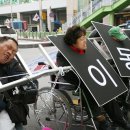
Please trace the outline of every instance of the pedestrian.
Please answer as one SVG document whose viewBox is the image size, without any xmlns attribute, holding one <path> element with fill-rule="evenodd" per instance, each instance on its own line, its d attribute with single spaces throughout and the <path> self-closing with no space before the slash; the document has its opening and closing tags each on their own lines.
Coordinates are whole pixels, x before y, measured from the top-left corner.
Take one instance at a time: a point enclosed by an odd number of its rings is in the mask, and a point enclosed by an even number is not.
<svg viewBox="0 0 130 130">
<path fill-rule="evenodd" d="M 80 54 L 78 55 L 82 55 L 87 52 L 87 45 L 86 34 L 86 30 L 83 28 L 77 25 L 73 25 L 75 26 L 70 27 L 67 31 L 64 37 L 64 41 L 66 45 L 67 44 L 74 52 Z M 85 93 L 91 109 L 95 120 L 99 122 L 99 126 L 98 129 L 101 130 L 112 130 L 112 128 L 110 124 L 107 120 L 105 116 L 102 112 L 102 109 L 99 107 L 97 105 L 95 101 L 89 92 L 86 88 L 83 82 L 82 81 L 80 87 L 82 88 Z M 108 103 L 107 103 L 105 108 L 106 112 L 110 117 L 111 118 L 112 116 L 113 121 L 117 123 L 120 126 L 124 128 L 126 129 L 124 130 L 130 130 L 130 125 L 124 120 L 123 115 L 118 104 L 115 100 Z M 68 82 L 75 85 L 76 86 L 78 86 L 79 82 L 78 78 L 77 77 L 73 71 L 69 71 L 69 72 L 64 74 L 66 75 L 62 77 Z M 64 58 L 60 52 L 58 52 L 57 55 L 57 65 L 60 66 L 70 66 L 70 65 L 66 59 Z M 85 103 L 84 96 L 83 99 L 83 105 L 87 105 Z M 108 105 L 108 109 L 107 107 Z M 87 106 L 86 107 L 87 109 Z"/>
<path fill-rule="evenodd" d="M 18 42 L 13 38 L 5 36 L 1 37 L 0 38 L 0 78 L 1 76 L 0 80 L 1 84 L 5 84 L 21 78 L 24 76 L 19 74 L 25 74 L 25 71 L 16 59 L 15 57 L 18 50 Z M 5 91 L 7 92 L 2 92 L 0 98 L 0 130 L 15 130 L 13 129 L 20 130 L 24 130 L 23 125 L 26 125 L 27 123 L 27 116 L 29 112 L 29 109 L 27 105 L 25 104 L 20 104 L 18 105 L 21 110 L 20 117 L 21 119 L 16 121 L 16 122 L 14 121 L 16 117 L 17 109 L 15 114 L 15 111 L 13 114 L 13 119 L 10 115 L 12 114 L 8 112 L 10 106 L 8 105 L 9 103 L 9 99 L 7 98 L 7 94 L 12 100 L 14 96 L 13 93 L 15 89 L 14 88 L 12 89 Z M 6 116 L 7 120 L 1 118 L 5 116 Z M 18 75 L 20 76 L 15 76 L 13 77 L 10 75 Z M 2 120 L 4 121 L 3 125 L 1 124 Z M 6 77 L 7 75 L 7 78 L 3 78 L 1 77 Z M 12 127 L 15 126 L 15 128 Z"/>
</svg>

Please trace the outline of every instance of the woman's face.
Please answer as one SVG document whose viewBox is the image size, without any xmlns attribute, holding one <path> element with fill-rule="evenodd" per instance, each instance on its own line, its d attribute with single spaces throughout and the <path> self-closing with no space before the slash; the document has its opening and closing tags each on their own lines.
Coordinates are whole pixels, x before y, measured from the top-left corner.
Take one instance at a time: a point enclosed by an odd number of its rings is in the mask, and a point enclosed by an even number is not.
<svg viewBox="0 0 130 130">
<path fill-rule="evenodd" d="M 86 44 L 87 41 L 86 36 L 82 35 L 84 36 L 79 37 L 76 42 L 77 43 L 73 44 L 74 47 L 80 50 L 86 50 L 87 48 L 87 42 Z"/>
<path fill-rule="evenodd" d="M 0 44 L 0 64 L 4 64 L 10 62 L 14 57 L 15 56 L 18 49 L 18 48 L 15 42 L 11 40 L 7 40 L 9 41 L 5 41 L 5 42 Z"/>
</svg>

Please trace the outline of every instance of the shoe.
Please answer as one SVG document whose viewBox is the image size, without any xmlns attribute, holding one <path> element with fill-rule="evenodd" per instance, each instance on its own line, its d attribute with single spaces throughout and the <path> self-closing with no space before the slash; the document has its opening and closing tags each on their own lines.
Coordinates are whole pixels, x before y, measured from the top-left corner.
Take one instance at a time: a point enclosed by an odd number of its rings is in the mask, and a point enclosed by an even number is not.
<svg viewBox="0 0 130 130">
<path fill-rule="evenodd" d="M 112 124 L 108 121 L 107 120 L 100 122 L 99 129 L 100 130 L 115 130 L 115 128 L 110 125 Z"/>
</svg>

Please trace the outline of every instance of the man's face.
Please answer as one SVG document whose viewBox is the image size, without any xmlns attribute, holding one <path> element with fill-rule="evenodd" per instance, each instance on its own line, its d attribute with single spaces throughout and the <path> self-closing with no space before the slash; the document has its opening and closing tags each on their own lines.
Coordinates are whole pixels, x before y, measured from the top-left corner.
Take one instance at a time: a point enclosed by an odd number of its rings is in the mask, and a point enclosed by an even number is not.
<svg viewBox="0 0 130 130">
<path fill-rule="evenodd" d="M 86 36 L 82 36 L 78 38 L 75 44 L 72 45 L 80 50 L 86 50 L 87 49 L 87 45 L 86 40 L 87 42 Z"/>
<path fill-rule="evenodd" d="M 0 44 L 0 64 L 4 64 L 10 62 L 14 57 L 15 56 L 18 49 L 18 48 L 15 42 L 11 40 L 7 40 L 9 41 L 6 41 Z"/>
</svg>

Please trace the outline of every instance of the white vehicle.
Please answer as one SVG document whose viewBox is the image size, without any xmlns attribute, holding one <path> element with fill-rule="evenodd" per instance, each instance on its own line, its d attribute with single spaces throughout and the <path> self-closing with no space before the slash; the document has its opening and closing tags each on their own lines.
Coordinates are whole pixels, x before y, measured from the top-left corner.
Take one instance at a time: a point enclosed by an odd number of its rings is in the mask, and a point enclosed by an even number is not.
<svg viewBox="0 0 130 130">
<path fill-rule="evenodd" d="M 12 28 L 11 28 L 8 26 L 4 25 L 0 25 L 0 36 L 7 36 L 12 37 L 17 40 L 18 40 L 18 37 L 16 31 Z"/>
</svg>

